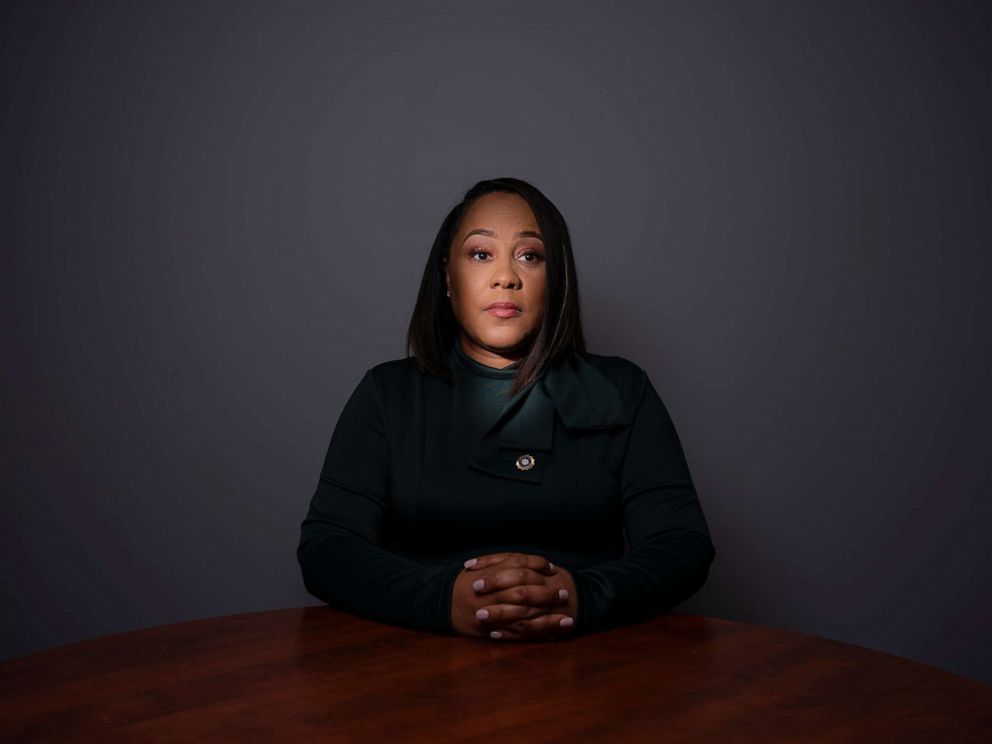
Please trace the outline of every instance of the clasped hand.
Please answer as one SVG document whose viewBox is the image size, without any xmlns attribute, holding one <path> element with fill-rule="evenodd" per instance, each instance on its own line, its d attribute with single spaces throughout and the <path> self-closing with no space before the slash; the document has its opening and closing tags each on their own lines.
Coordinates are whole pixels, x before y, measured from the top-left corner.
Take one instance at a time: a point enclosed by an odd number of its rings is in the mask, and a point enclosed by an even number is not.
<svg viewBox="0 0 992 744">
<path fill-rule="evenodd" d="M 577 610 L 577 600 L 574 579 L 566 569 L 554 565 L 541 556 L 517 553 L 500 553 L 484 555 L 466 562 L 465 567 L 456 578 L 452 596 L 452 621 L 456 634 L 474 637 L 488 637 L 497 640 L 548 640 L 563 637 L 572 631 Z"/>
</svg>

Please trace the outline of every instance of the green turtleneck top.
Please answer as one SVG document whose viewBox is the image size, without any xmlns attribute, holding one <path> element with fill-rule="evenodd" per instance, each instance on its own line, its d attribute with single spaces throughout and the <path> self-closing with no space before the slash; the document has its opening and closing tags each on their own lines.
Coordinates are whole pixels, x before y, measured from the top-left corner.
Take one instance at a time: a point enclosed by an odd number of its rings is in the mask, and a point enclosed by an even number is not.
<svg viewBox="0 0 992 744">
<path fill-rule="evenodd" d="M 472 441 L 484 434 L 486 429 L 493 423 L 509 401 L 509 393 L 516 378 L 520 362 L 515 363 L 503 368 L 490 367 L 479 362 L 466 355 L 461 346 L 460 340 L 456 340 L 452 350 L 451 357 L 455 363 L 455 372 L 458 376 L 460 387 L 454 419 L 462 428 L 467 441 Z"/>
<path fill-rule="evenodd" d="M 580 360 L 556 367 L 507 401 L 519 365 L 496 369 L 470 359 L 456 342 L 446 357 L 452 380 L 421 374 L 412 358 L 389 361 L 368 370 L 340 413 L 301 532 L 297 555 L 308 591 L 328 604 L 378 621 L 452 634 L 450 613 L 453 584 L 466 559 L 490 553 L 515 552 L 539 555 L 569 570 L 576 584 L 577 617 L 573 632 L 588 632 L 646 619 L 674 607 L 702 586 L 715 553 L 671 418 L 643 370 L 623 358 L 584 354 Z"/>
</svg>

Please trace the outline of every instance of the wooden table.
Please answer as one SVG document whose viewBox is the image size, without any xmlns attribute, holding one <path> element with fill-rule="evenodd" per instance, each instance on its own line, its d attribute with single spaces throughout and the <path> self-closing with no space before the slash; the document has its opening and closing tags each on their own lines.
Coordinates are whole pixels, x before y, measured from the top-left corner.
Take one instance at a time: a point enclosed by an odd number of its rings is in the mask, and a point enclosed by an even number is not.
<svg viewBox="0 0 992 744">
<path fill-rule="evenodd" d="M 314 738 L 322 741 L 441 742 L 684 742 L 788 741 L 901 742 L 992 741 L 992 687 L 921 664 L 871 650 L 788 631 L 711 618 L 671 614 L 640 625 L 555 642 L 511 643 L 440 636 L 370 622 L 322 606 L 223 617 L 145 629 L 64 646 L 0 663 L 0 741 L 266 741 Z"/>
</svg>

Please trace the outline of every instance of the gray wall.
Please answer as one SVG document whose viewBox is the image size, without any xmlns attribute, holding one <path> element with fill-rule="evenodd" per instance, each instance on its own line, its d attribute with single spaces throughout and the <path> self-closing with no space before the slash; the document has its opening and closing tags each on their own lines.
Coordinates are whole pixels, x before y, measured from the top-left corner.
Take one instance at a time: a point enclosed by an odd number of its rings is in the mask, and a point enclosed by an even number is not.
<svg viewBox="0 0 992 744">
<path fill-rule="evenodd" d="M 682 610 L 794 629 L 892 652 L 992 683 L 989 533 L 990 365 L 990 12 L 986 3 L 394 3 L 4 3 L 0 31 L 2 311 L 2 654 L 7 657 L 92 636 L 207 616 L 317 603 L 303 590 L 293 550 L 336 416 L 366 368 L 404 354 L 404 333 L 430 242 L 445 211 L 476 179 L 507 174 L 532 180 L 559 205 L 573 229 L 590 350 L 628 357 L 647 369 L 678 425 L 719 553 L 710 581 Z"/>
</svg>

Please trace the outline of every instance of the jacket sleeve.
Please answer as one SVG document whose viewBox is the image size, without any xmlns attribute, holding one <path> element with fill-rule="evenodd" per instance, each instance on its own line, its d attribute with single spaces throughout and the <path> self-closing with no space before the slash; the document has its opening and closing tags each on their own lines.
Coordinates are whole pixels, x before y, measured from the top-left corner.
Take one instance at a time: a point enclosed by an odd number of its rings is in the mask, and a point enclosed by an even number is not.
<svg viewBox="0 0 992 744">
<path fill-rule="evenodd" d="M 382 404 L 372 369 L 368 371 L 348 400 L 334 429 L 309 511 L 302 524 L 297 556 L 307 590 L 319 599 L 339 609 L 387 623 L 443 633 L 453 633 L 450 616 L 452 590 L 460 565 L 422 565 L 391 552 L 380 545 L 381 530 L 389 503 L 389 448 L 385 434 Z"/>
<path fill-rule="evenodd" d="M 642 371 L 640 392 L 624 455 L 620 481 L 623 516 L 629 548 L 623 557 L 573 572 L 577 590 L 578 614 L 576 628 L 579 632 L 594 631 L 646 620 L 668 611 L 696 592 L 704 584 L 715 553 L 677 434 L 667 410 L 646 374 Z"/>
</svg>

